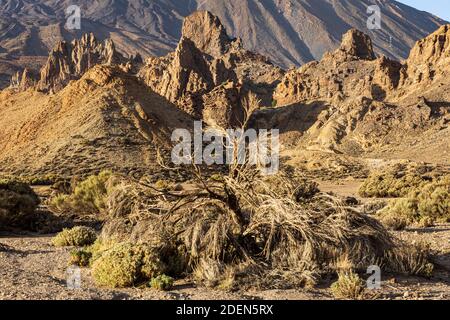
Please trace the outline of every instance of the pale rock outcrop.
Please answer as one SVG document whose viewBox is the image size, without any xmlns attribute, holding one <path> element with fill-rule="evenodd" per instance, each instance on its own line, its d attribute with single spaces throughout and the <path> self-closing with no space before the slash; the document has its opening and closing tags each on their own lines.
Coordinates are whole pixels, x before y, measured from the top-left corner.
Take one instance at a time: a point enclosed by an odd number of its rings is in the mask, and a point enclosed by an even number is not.
<svg viewBox="0 0 450 320">
<path fill-rule="evenodd" d="M 189 38 L 194 44 L 197 49 L 215 58 L 219 58 L 226 53 L 227 53 L 232 45 L 232 41 L 228 36 L 224 27 L 218 17 L 215 16 L 207 11 L 197 11 L 184 20 L 182 31 L 183 36 Z"/>
<path fill-rule="evenodd" d="M 243 49 L 240 39 L 230 39 L 219 19 L 207 11 L 199 11 L 186 18 L 183 25 L 182 38 L 174 52 L 160 58 L 149 58 L 145 67 L 141 69 L 139 76 L 150 88 L 198 119 L 210 120 L 212 125 L 218 125 L 226 127 L 236 125 L 243 114 L 240 101 L 250 90 L 260 92 L 260 97 L 269 105 L 272 100 L 272 91 L 283 75 L 283 71 L 274 65 L 266 58 Z M 229 115 L 232 109 L 235 116 Z M 215 109 L 215 115 L 210 111 Z M 232 102 L 233 106 L 228 105 Z"/>
<path fill-rule="evenodd" d="M 31 88 L 46 92 L 55 92 L 62 89 L 72 80 L 78 79 L 91 68 L 96 65 L 103 64 L 108 65 L 126 63 L 126 59 L 121 54 L 116 51 L 115 46 L 112 40 L 108 39 L 103 42 L 99 42 L 92 33 L 86 34 L 79 40 L 75 40 L 70 43 L 63 41 L 59 42 L 49 54 L 47 61 L 40 71 L 39 77 L 33 77 L 27 69 L 14 75 L 11 79 L 11 87 L 22 91 Z M 129 62 L 139 61 L 139 57 L 134 57 Z"/>
<path fill-rule="evenodd" d="M 347 98 L 361 95 L 377 100 L 383 100 L 389 92 L 398 86 L 401 64 L 383 57 L 377 59 L 369 36 L 353 28 L 345 34 L 341 46 L 336 51 L 325 54 L 322 60 L 309 63 L 297 69 L 293 69 L 288 72 L 278 86 L 274 94 L 274 98 L 278 105 L 285 105 L 307 100 L 334 101 L 340 101 Z"/>
<path fill-rule="evenodd" d="M 411 51 L 409 58 L 407 59 L 402 73 L 401 82 L 402 86 L 418 84 L 432 81 L 436 78 L 445 74 L 450 70 L 450 25 L 444 25 L 431 35 L 417 42 Z"/>
<path fill-rule="evenodd" d="M 31 73 L 26 67 L 22 72 L 19 71 L 12 76 L 10 82 L 10 88 L 22 91 L 34 86 L 36 82 L 36 76 Z"/>
<path fill-rule="evenodd" d="M 92 67 L 98 64 L 106 64 L 119 63 L 123 58 L 115 49 L 113 41 L 109 39 L 99 43 L 93 34 L 86 34 L 79 40 L 75 40 L 71 43 L 61 42 L 53 49 L 48 58 L 47 62 L 41 70 L 40 80 L 38 84 L 38 88 L 45 91 L 50 90 L 56 91 L 61 89 L 71 80 L 77 79 Z"/>
</svg>

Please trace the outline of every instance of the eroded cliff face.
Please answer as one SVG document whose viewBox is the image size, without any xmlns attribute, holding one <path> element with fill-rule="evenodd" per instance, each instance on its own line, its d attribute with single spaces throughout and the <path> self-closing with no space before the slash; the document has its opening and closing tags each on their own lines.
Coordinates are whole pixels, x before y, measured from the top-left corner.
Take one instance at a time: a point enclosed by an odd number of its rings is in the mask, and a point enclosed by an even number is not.
<svg viewBox="0 0 450 320">
<path fill-rule="evenodd" d="M 116 51 L 113 41 L 109 39 L 99 43 L 93 34 L 86 34 L 79 40 L 75 40 L 71 43 L 60 41 L 50 53 L 46 63 L 41 69 L 38 77 L 30 75 L 29 71 L 26 69 L 21 73 L 14 75 L 11 81 L 11 87 L 21 90 L 25 90 L 32 87 L 42 91 L 56 92 L 63 88 L 72 80 L 79 79 L 83 74 L 96 65 L 105 64 L 110 65 L 115 64 L 119 64 L 125 61 L 122 55 Z"/>
<path fill-rule="evenodd" d="M 446 25 L 441 27 L 435 32 L 429 36 L 417 42 L 411 51 L 409 58 L 406 61 L 402 75 L 401 82 L 403 86 L 425 83 L 429 83 L 449 72 L 450 64 L 450 25 Z"/>
<path fill-rule="evenodd" d="M 439 28 L 436 32 L 417 42 L 411 51 L 409 58 L 402 63 L 391 60 L 383 56 L 377 58 L 374 53 L 372 43 L 369 37 L 354 29 L 345 34 L 340 48 L 333 52 L 325 54 L 322 60 L 309 63 L 297 69 L 290 70 L 285 76 L 273 94 L 279 106 L 314 99 L 326 101 L 341 100 L 363 96 L 374 100 L 395 102 L 407 96 L 420 96 L 420 92 L 426 91 L 438 81 L 442 80 L 448 72 L 450 67 L 450 24 Z"/>
<path fill-rule="evenodd" d="M 274 98 L 278 105 L 286 105 L 306 100 L 315 99 L 325 101 L 330 101 L 334 100 L 341 101 L 347 98 L 362 95 L 375 100 L 383 100 L 387 94 L 398 86 L 401 64 L 384 57 L 376 58 L 370 37 L 353 28 L 344 35 L 340 48 L 333 52 L 325 54 L 324 58 L 319 62 L 312 62 L 300 68 L 289 71 L 278 86 L 274 94 Z"/>
<path fill-rule="evenodd" d="M 333 52 L 326 54 L 321 61 L 313 62 L 289 71 L 275 90 L 274 97 L 279 109 L 259 113 L 255 118 L 255 124 L 267 127 L 277 127 L 290 133 L 290 143 L 298 147 L 336 153 L 358 154 L 374 152 L 393 152 L 401 149 L 404 154 L 413 154 L 412 146 L 419 144 L 417 137 L 427 136 L 430 145 L 438 145 L 447 151 L 450 139 L 444 135 L 449 132 L 450 112 L 450 81 L 445 76 L 450 64 L 450 36 L 449 27 L 442 27 L 430 36 L 418 42 L 413 49 L 409 58 L 402 63 L 383 57 L 376 57 L 370 38 L 357 30 L 351 30 L 344 36 L 340 48 Z M 425 142 L 420 142 L 422 150 L 428 148 Z"/>
<path fill-rule="evenodd" d="M 21 150 L 28 150 L 31 161 L 37 161 L 32 155 L 37 142 L 31 138 L 39 132 L 39 143 L 43 143 L 59 127 L 64 127 L 66 131 L 54 135 L 58 141 L 44 144 L 51 152 L 47 159 L 51 163 L 59 160 L 59 144 L 64 142 L 65 148 L 69 148 L 73 136 L 85 135 L 97 132 L 98 123 L 92 123 L 82 132 L 74 125 L 91 118 L 90 109 L 95 108 L 98 121 L 102 121 L 103 131 L 99 133 L 105 144 L 127 149 L 127 144 L 113 139 L 116 128 L 110 128 L 102 110 L 114 110 L 117 121 L 113 126 L 125 126 L 121 133 L 124 138 L 128 129 L 137 134 L 139 143 L 168 144 L 171 129 L 181 127 L 192 128 L 192 121 L 202 119 L 208 126 L 226 128 L 239 126 L 243 119 L 245 100 L 250 92 L 254 93 L 265 107 L 255 113 L 250 125 L 255 128 L 279 129 L 284 149 L 290 152 L 310 151 L 336 155 L 340 154 L 357 156 L 382 153 L 420 159 L 425 155 L 449 151 L 450 121 L 450 79 L 445 75 L 449 67 L 448 54 L 449 33 L 447 27 L 418 42 L 409 59 L 402 63 L 375 55 L 372 42 L 368 36 L 356 30 L 347 31 L 338 49 L 325 55 L 323 59 L 285 72 L 271 63 L 267 58 L 244 49 L 240 40 L 229 38 L 219 20 L 208 12 L 198 12 L 186 19 L 183 30 L 183 36 L 175 51 L 163 57 L 148 58 L 144 64 L 139 55 L 126 60 L 116 52 L 112 41 L 98 42 L 91 34 L 71 43 L 61 43 L 54 49 L 40 75 L 34 75 L 26 70 L 12 78 L 12 90 L 7 90 L 0 95 L 0 110 L 8 123 L 17 123 L 3 133 L 17 137 L 16 141 L 3 146 L 3 150 L 8 150 L 8 166 L 13 169 L 19 167 L 16 162 L 23 154 Z M 137 162 L 124 153 L 119 154 L 134 166 Z M 75 117 L 83 103 L 83 120 Z M 33 117 L 24 117 L 21 110 L 27 110 Z M 26 105 L 28 101 L 36 101 L 33 108 Z M 86 157 L 86 165 L 97 160 Z M 39 171 L 44 165 L 40 162 L 34 168 Z M 65 119 L 67 115 L 73 118 L 69 124 Z M 61 116 L 57 115 L 61 111 L 68 112 Z"/>
<path fill-rule="evenodd" d="M 263 101 L 266 105 L 270 105 L 272 100 L 272 92 L 276 84 L 283 75 L 283 71 L 271 63 L 267 58 L 247 51 L 243 48 L 239 39 L 231 39 L 226 33 L 225 29 L 218 19 L 210 13 L 205 11 L 199 11 L 186 18 L 183 27 L 182 39 L 178 45 L 176 51 L 162 58 L 152 58 L 148 59 L 145 67 L 140 71 L 139 75 L 150 88 L 192 115 L 197 118 L 201 118 L 211 125 L 228 126 L 234 126 L 242 120 L 242 109 L 241 100 L 252 89 Z"/>
</svg>

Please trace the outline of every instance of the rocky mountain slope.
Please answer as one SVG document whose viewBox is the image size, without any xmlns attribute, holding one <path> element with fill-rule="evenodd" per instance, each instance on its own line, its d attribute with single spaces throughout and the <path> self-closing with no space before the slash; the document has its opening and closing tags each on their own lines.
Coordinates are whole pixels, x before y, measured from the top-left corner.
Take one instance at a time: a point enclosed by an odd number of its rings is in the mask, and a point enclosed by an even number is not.
<svg viewBox="0 0 450 320">
<path fill-rule="evenodd" d="M 49 51 L 61 40 L 69 42 L 80 37 L 84 34 L 93 32 L 100 41 L 111 38 L 121 53 L 135 55 L 137 51 L 144 57 L 165 55 L 176 47 L 181 36 L 182 19 L 198 9 L 209 10 L 221 19 L 224 25 L 232 36 L 241 38 L 246 49 L 265 55 L 278 65 L 286 68 L 321 58 L 324 53 L 338 47 L 342 35 L 353 27 L 370 34 L 373 39 L 376 52 L 398 59 L 405 58 L 415 41 L 434 31 L 440 25 L 445 21 L 392 0 L 246 0 L 191 0 L 187 1 L 171 0 L 136 0 L 124 1 L 112 0 L 76 1 L 81 9 L 82 19 L 81 30 L 65 30 L 66 16 L 65 10 L 74 2 L 67 0 L 0 0 L 0 88 L 8 84 L 10 75 L 19 70 L 23 71 L 23 64 L 17 60 L 26 57 L 34 61 L 24 66 L 38 71 L 40 64 L 34 57 L 46 57 Z M 381 30 L 367 30 L 367 6 L 375 4 L 380 5 L 383 15 Z"/>
<path fill-rule="evenodd" d="M 295 132 L 290 142 L 298 148 L 305 147 L 310 150 L 349 154 L 356 156 L 381 155 L 390 157 L 401 154 L 403 157 L 426 161 L 436 161 L 446 164 L 450 163 L 450 82 L 445 75 L 450 66 L 448 55 L 450 48 L 450 25 L 441 28 L 415 45 L 408 59 L 403 63 L 391 60 L 383 56 L 378 58 L 374 54 L 371 38 L 361 32 L 353 29 L 344 35 L 341 46 L 336 51 L 326 54 L 320 62 L 312 62 L 287 73 L 275 90 L 274 97 L 280 108 L 262 112 L 258 121 L 269 127 L 281 127 L 286 132 Z"/>
<path fill-rule="evenodd" d="M 137 171 L 141 173 L 155 165 L 156 148 L 167 148 L 174 128 L 192 129 L 194 119 L 202 119 L 210 126 L 233 127 L 242 119 L 244 100 L 253 91 L 266 107 L 256 112 L 250 125 L 256 128 L 280 128 L 284 154 L 312 152 L 333 157 L 342 155 L 356 159 L 375 158 L 400 158 L 450 164 L 450 81 L 445 75 L 449 68 L 450 26 L 444 26 L 416 44 L 407 60 L 402 63 L 375 54 L 371 38 L 363 32 L 353 29 L 346 33 L 339 48 L 325 55 L 321 61 L 312 62 L 286 73 L 262 56 L 246 50 L 240 41 L 229 36 L 218 18 L 206 11 L 199 11 L 186 18 L 182 30 L 182 37 L 175 51 L 161 58 L 148 58 L 144 64 L 115 53 L 113 42 L 98 42 L 92 35 L 70 44 L 58 43 L 35 81 L 23 74 L 17 87 L 0 92 L 0 136 L 9 138 L 0 140 L 0 158 L 3 173 L 45 173 L 56 172 L 61 174 L 88 173 L 105 167 L 124 172 Z"/>
<path fill-rule="evenodd" d="M 53 173 L 63 175 L 82 174 L 96 171 L 103 168 L 129 174 L 136 172 L 142 174 L 151 171 L 156 165 L 156 149 L 166 146 L 174 129 L 189 127 L 193 120 L 165 99 L 151 91 L 137 79 L 116 66 L 96 65 L 84 74 L 81 79 L 73 81 L 62 90 L 55 94 L 44 93 L 31 89 L 21 92 L 6 90 L 0 93 L 0 117 L 2 124 L 0 131 L 0 151 L 3 174 L 32 174 L 44 175 Z"/>
</svg>

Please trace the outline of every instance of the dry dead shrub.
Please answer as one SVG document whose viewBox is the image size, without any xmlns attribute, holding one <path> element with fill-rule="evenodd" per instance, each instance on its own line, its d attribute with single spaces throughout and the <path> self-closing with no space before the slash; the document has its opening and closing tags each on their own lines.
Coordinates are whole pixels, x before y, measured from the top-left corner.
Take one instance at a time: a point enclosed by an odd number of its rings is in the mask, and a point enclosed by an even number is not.
<svg viewBox="0 0 450 320">
<path fill-rule="evenodd" d="M 235 163 L 228 166 L 228 174 L 218 179 L 207 179 L 199 166 L 193 164 L 187 168 L 197 183 L 186 190 L 162 190 L 149 183 L 124 178 L 127 191 L 139 196 L 132 197 L 132 207 L 121 204 L 126 198 L 120 201 L 109 201 L 112 220 L 124 219 L 132 231 L 126 235 L 131 242 L 145 242 L 157 249 L 162 261 L 184 261 L 185 272 L 193 271 L 194 278 L 205 285 L 229 288 L 246 285 L 279 288 L 313 284 L 324 274 L 335 273 L 335 261 L 345 254 L 355 269 L 365 269 L 371 265 L 380 265 L 386 270 L 413 273 L 421 273 L 426 267 L 426 257 L 419 252 L 411 251 L 405 245 L 393 238 L 385 228 L 375 219 L 346 206 L 343 202 L 334 197 L 318 193 L 314 184 L 296 181 L 292 176 L 282 173 L 274 177 L 263 176 L 259 166 Z M 161 163 L 164 168 L 171 170 L 165 164 Z"/>
<path fill-rule="evenodd" d="M 343 202 L 329 195 L 319 194 L 306 201 L 300 201 L 295 197 L 278 193 L 254 172 L 240 181 L 232 176 L 225 177 L 223 182 L 203 185 L 199 184 L 196 189 L 171 193 L 140 192 L 146 195 L 140 204 L 136 202 L 131 213 L 124 217 L 112 219 L 105 227 L 102 237 L 113 238 L 119 228 L 107 226 L 116 223 L 127 225 L 126 235 L 120 241 L 144 242 L 158 248 L 162 260 L 170 267 L 187 272 L 192 269 L 195 280 L 205 285 L 229 288 L 247 285 L 280 288 L 314 284 L 323 274 L 335 272 L 335 260 L 346 254 L 353 268 L 364 270 L 367 266 L 377 264 L 390 271 L 423 274 L 427 268 L 427 256 L 418 251 L 410 250 L 407 246 L 394 239 L 377 220 L 345 206 Z M 149 187 L 135 182 L 129 182 L 137 189 Z"/>
</svg>

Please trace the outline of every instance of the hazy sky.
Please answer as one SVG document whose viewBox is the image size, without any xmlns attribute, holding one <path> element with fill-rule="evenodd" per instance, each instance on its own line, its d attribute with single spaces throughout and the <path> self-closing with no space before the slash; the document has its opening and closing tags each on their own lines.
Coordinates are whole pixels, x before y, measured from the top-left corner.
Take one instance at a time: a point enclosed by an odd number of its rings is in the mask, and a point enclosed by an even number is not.
<svg viewBox="0 0 450 320">
<path fill-rule="evenodd" d="M 421 10 L 427 11 L 436 15 L 450 22 L 450 0 L 396 0 Z"/>
</svg>

